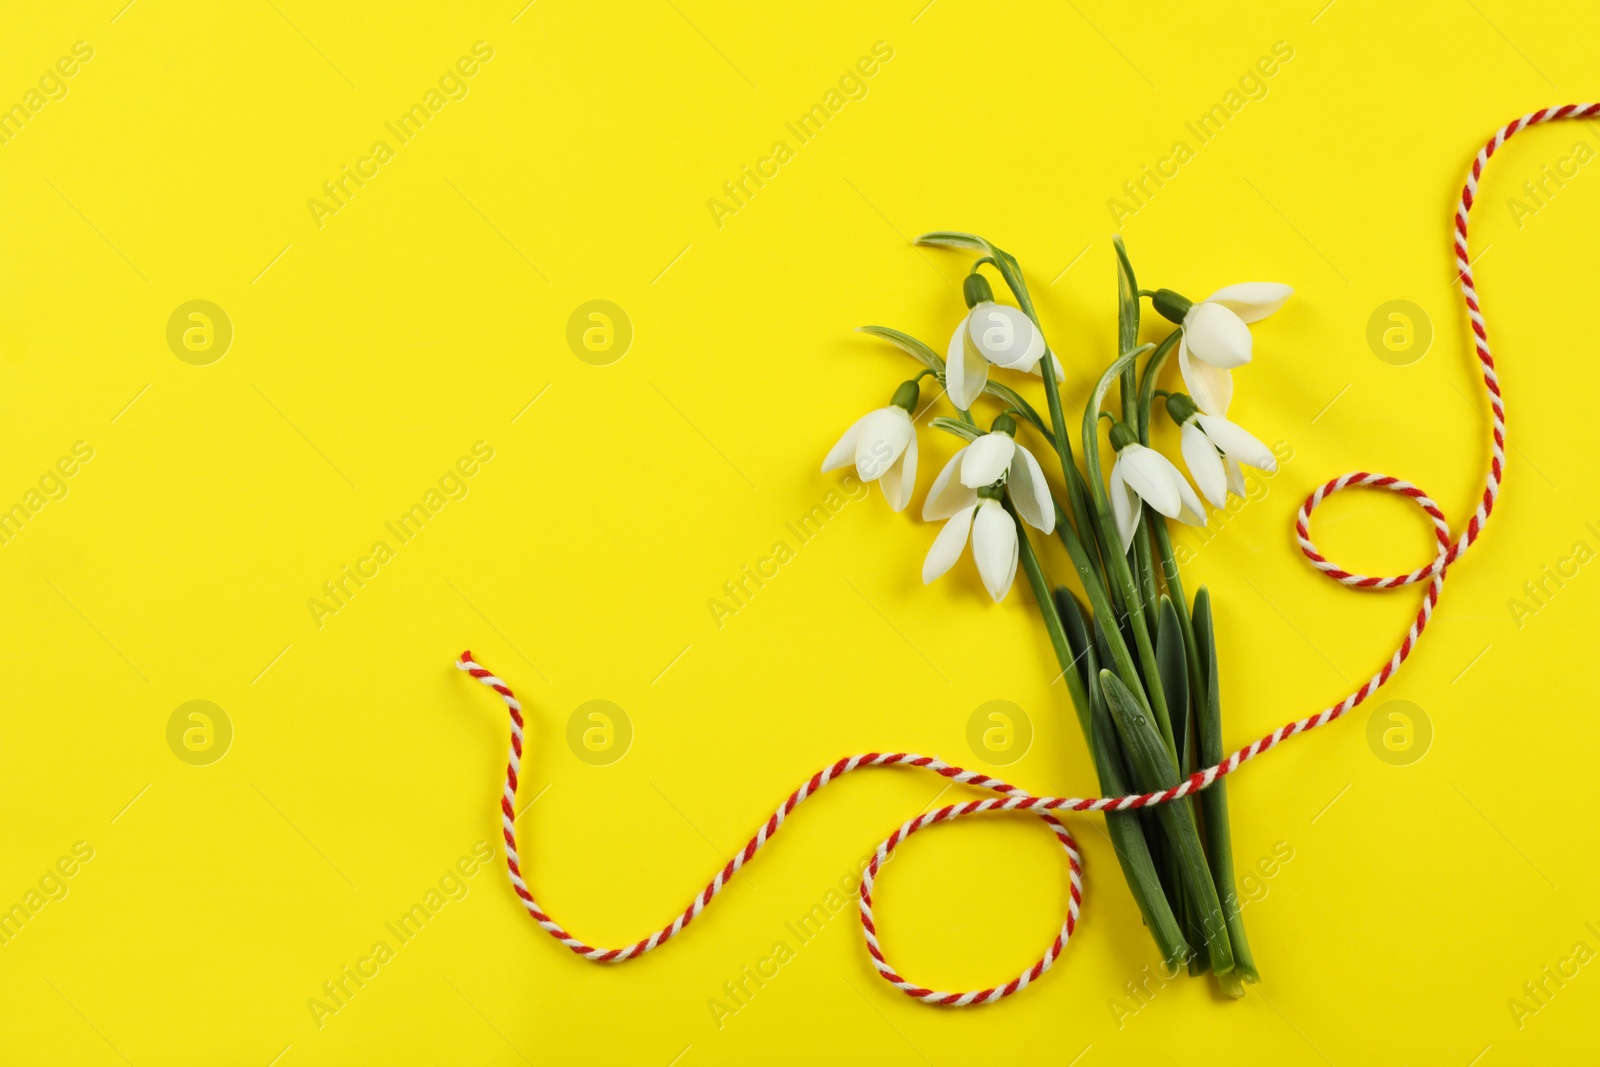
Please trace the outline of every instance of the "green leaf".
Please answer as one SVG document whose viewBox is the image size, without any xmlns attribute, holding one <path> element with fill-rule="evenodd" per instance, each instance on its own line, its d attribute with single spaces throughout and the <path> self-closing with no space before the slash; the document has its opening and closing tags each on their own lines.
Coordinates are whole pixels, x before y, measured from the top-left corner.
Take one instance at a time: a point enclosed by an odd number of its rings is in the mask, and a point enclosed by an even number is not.
<svg viewBox="0 0 1600 1067">
<path fill-rule="evenodd" d="M 981 251 L 992 258 L 1018 302 L 1020 308 L 1037 324 L 1037 318 L 1018 261 L 1008 253 L 978 235 L 956 231 L 938 231 L 918 236 L 915 244 L 977 251 Z"/>
<path fill-rule="evenodd" d="M 1085 620 L 1086 610 L 1071 591 L 1063 586 L 1055 590 L 1057 608 L 1076 664 L 1087 688 L 1093 690 L 1098 673 L 1098 658 Z"/>
<path fill-rule="evenodd" d="M 1235 971 L 1238 979 L 1255 983 L 1259 978 L 1243 925 L 1235 878 L 1225 779 L 1218 779 L 1203 792 L 1202 811 L 1209 845 L 1209 863 L 1214 883 L 1222 892 L 1223 915 L 1235 955 Z M 1198 744 L 1198 763 L 1205 768 L 1220 763 L 1224 757 L 1221 735 L 1220 689 L 1215 639 L 1209 591 L 1202 586 L 1196 594 L 1193 613 L 1193 628 L 1200 661 L 1200 673 L 1205 692 L 1197 699 L 1195 722 Z M 1224 990 L 1238 997 L 1243 992 L 1224 983 Z"/>
<path fill-rule="evenodd" d="M 1093 389 L 1090 402 L 1084 410 L 1082 433 L 1085 468 L 1093 477 L 1089 479 L 1090 484 L 1098 484 L 1100 454 L 1097 425 L 1098 415 L 1112 381 L 1141 356 L 1154 349 L 1155 345 L 1148 343 L 1126 351 L 1107 367 Z M 1096 505 L 1110 515 L 1110 505 L 1102 487 L 1095 495 Z"/>
<path fill-rule="evenodd" d="M 1185 750 L 1185 740 L 1189 718 L 1189 703 L 1187 662 L 1178 612 L 1168 595 L 1163 594 L 1159 601 L 1156 647 L 1156 655 L 1176 750 L 1182 754 Z"/>
<path fill-rule="evenodd" d="M 1118 264 L 1119 326 L 1118 350 L 1124 352 L 1136 346 L 1139 329 L 1140 309 L 1137 282 L 1121 235 L 1112 238 Z"/>
<path fill-rule="evenodd" d="M 983 435 L 983 431 L 967 423 L 944 416 L 937 416 L 930 420 L 929 425 L 959 437 L 968 442 L 972 441 Z"/>
<path fill-rule="evenodd" d="M 930 369 L 942 376 L 945 372 L 945 362 L 932 348 L 912 336 L 891 328 L 873 325 L 857 327 L 857 332 L 862 332 L 892 342 Z"/>
<path fill-rule="evenodd" d="M 1095 641 L 1100 665 L 1112 663 L 1112 653 L 1101 617 L 1095 616 L 1093 620 L 1093 625 Z"/>
<path fill-rule="evenodd" d="M 1198 758 L 1202 765 L 1209 767 L 1222 759 L 1220 729 L 1211 729 L 1213 717 L 1220 727 L 1220 686 L 1209 590 L 1203 585 L 1196 594 L 1193 611 L 1193 625 L 1199 657 L 1201 680 L 1205 690 L 1196 701 L 1198 734 L 1201 742 Z"/>
<path fill-rule="evenodd" d="M 1141 809 L 1140 814 L 1151 842 L 1151 850 L 1167 894 L 1168 901 L 1175 913 L 1182 913 L 1186 908 L 1186 898 L 1183 892 L 1182 879 L 1175 852 L 1166 840 L 1160 822 L 1160 818 L 1154 808 Z M 1134 643 L 1130 617 L 1125 614 L 1118 616 L 1119 629 L 1124 643 L 1131 647 Z M 1185 921 L 1186 939 L 1203 950 L 1203 935 L 1195 936 L 1196 929 L 1192 923 Z M 1167 737 L 1167 727 L 1164 721 L 1157 721 L 1165 744 Z M 1135 670 L 1142 684 L 1145 675 L 1143 669 L 1136 662 Z M 1132 777 L 1137 778 L 1137 774 L 1130 762 L 1128 771 Z M 1104 633 L 1096 630 L 1103 644 L 1106 640 Z M 1108 651 L 1102 661 L 1110 663 Z"/>
<path fill-rule="evenodd" d="M 1167 839 L 1174 847 L 1185 891 L 1201 924 L 1214 970 L 1220 977 L 1234 970 L 1234 960 L 1221 904 L 1200 839 L 1192 805 L 1185 798 L 1156 806 Z M 1111 671 L 1101 670 L 1100 680 L 1110 713 L 1130 759 L 1138 789 L 1148 792 L 1170 788 L 1180 780 L 1162 737 L 1133 694 Z"/>
<path fill-rule="evenodd" d="M 986 240 L 973 234 L 956 231 L 936 231 L 921 235 L 915 239 L 915 244 L 981 251 L 993 255 L 993 246 Z"/>
</svg>

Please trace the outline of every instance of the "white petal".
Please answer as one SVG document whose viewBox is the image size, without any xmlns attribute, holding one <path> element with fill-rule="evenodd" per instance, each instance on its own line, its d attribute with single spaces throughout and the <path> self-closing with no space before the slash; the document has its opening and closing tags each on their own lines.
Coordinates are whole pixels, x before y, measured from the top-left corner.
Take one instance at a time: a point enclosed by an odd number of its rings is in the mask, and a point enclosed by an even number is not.
<svg viewBox="0 0 1600 1067">
<path fill-rule="evenodd" d="M 960 471 L 960 480 L 963 485 L 975 489 L 994 483 L 1006 472 L 1016 448 L 1015 439 L 1008 434 L 1000 433 L 989 433 L 975 440 L 968 446 Z"/>
<path fill-rule="evenodd" d="M 1037 328 L 1033 328 L 1030 319 L 1030 340 L 1020 364 L 1030 370 L 1035 370 L 1045 351 L 1046 345 L 1042 334 Z"/>
<path fill-rule="evenodd" d="M 1249 363 L 1253 354 L 1250 330 L 1238 315 L 1221 304 L 1201 303 L 1193 305 L 1185 317 L 1183 326 L 1185 338 L 1192 356 L 1219 368 L 1229 369 Z"/>
<path fill-rule="evenodd" d="M 895 404 L 872 412 L 859 424 L 855 455 L 856 468 L 860 477 L 866 481 L 873 481 L 884 475 L 900 456 L 915 435 L 910 415 Z"/>
<path fill-rule="evenodd" d="M 1230 456 L 1225 456 L 1224 461 L 1229 491 L 1242 498 L 1246 495 L 1247 489 L 1242 469 L 1239 462 Z"/>
<path fill-rule="evenodd" d="M 1175 481 L 1182 477 L 1164 456 L 1150 448 L 1134 443 L 1123 449 L 1118 457 L 1123 469 L 1124 480 L 1133 491 L 1160 513 L 1168 517 L 1177 517 L 1182 501 Z"/>
<path fill-rule="evenodd" d="M 909 503 L 915 486 L 917 463 L 917 440 L 914 432 L 904 451 L 878 482 L 892 510 L 896 512 L 903 511 Z"/>
<path fill-rule="evenodd" d="M 1214 415 L 1224 415 L 1231 402 L 1233 387 L 1230 371 L 1212 366 L 1200 360 L 1191 358 L 1184 338 L 1179 339 L 1179 369 L 1187 390 L 1201 410 Z"/>
<path fill-rule="evenodd" d="M 1184 423 L 1180 431 L 1181 451 L 1191 475 L 1205 497 L 1214 507 L 1221 508 L 1226 504 L 1226 478 L 1223 462 L 1216 446 L 1195 421 L 1191 419 Z"/>
<path fill-rule="evenodd" d="M 1115 522 L 1124 555 L 1130 547 L 1137 527 L 1141 507 L 1138 497 L 1124 479 L 1124 464 L 1120 454 L 1111 471 L 1109 489 Z"/>
<path fill-rule="evenodd" d="M 1195 419 L 1208 437 L 1226 454 L 1237 461 L 1271 473 L 1276 470 L 1276 461 L 1270 449 L 1260 441 L 1241 427 L 1222 417 L 1200 414 Z"/>
<path fill-rule="evenodd" d="M 1174 467 L 1181 504 L 1177 519 L 1192 526 L 1204 527 L 1206 523 L 1206 512 L 1203 504 L 1187 480 Z"/>
<path fill-rule="evenodd" d="M 947 347 L 946 360 L 946 388 L 948 396 L 959 410 L 968 410 L 981 393 L 988 376 L 988 365 L 977 351 L 969 336 L 970 313 L 956 328 Z"/>
<path fill-rule="evenodd" d="M 1261 282 L 1248 282 L 1222 287 L 1203 302 L 1220 304 L 1234 311 L 1244 323 L 1255 322 L 1270 315 L 1280 308 L 1292 294 L 1293 290 L 1290 286 L 1279 283 Z"/>
<path fill-rule="evenodd" d="M 861 426 L 870 417 L 870 413 L 856 420 L 833 447 L 824 459 L 821 470 L 825 473 L 850 464 L 854 461 L 856 440 Z"/>
<path fill-rule="evenodd" d="M 962 447 L 954 454 L 937 476 L 925 500 L 922 516 L 925 521 L 933 521 L 947 519 L 961 509 L 972 505 L 976 500 L 976 492 L 961 485 L 956 475 L 959 470 L 966 447 Z"/>
<path fill-rule="evenodd" d="M 1054 503 L 1044 473 L 1035 457 L 1024 447 L 1018 445 L 1008 470 L 1007 486 L 1018 514 L 1024 521 L 1047 534 L 1054 532 L 1056 517 Z"/>
<path fill-rule="evenodd" d="M 973 308 L 968 316 L 968 334 L 983 357 L 998 366 L 1013 369 L 1025 370 L 1029 365 L 1028 359 L 1031 353 L 1035 364 L 1043 351 L 1043 340 L 1027 315 L 1015 307 L 984 301 Z"/>
<path fill-rule="evenodd" d="M 974 504 L 960 510 L 947 521 L 935 539 L 925 559 L 922 571 L 922 577 L 925 584 L 930 583 L 947 572 L 959 558 L 968 538 L 976 505 Z"/>
<path fill-rule="evenodd" d="M 996 500 L 984 500 L 979 504 L 972 531 L 973 555 L 983 582 L 995 603 L 1002 601 L 1012 585 L 1018 563 L 1019 548 L 1015 521 Z"/>
</svg>

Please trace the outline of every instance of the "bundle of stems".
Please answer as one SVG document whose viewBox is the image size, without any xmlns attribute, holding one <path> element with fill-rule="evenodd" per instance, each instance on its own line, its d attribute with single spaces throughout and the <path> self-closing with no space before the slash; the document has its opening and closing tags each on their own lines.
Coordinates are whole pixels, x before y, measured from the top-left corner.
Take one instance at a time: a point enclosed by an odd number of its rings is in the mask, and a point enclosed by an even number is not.
<svg viewBox="0 0 1600 1067">
<path fill-rule="evenodd" d="M 1160 790 L 1223 758 L 1215 634 L 1209 592 L 1201 587 L 1191 602 L 1183 584 L 1166 519 L 1143 501 L 1127 552 L 1102 477 L 1099 423 L 1110 390 L 1117 389 L 1123 440 L 1148 446 L 1157 378 L 1184 334 L 1181 325 L 1156 344 L 1138 344 L 1142 293 L 1122 242 L 1114 238 L 1119 272 L 1118 356 L 1101 373 L 1077 427 L 1084 467 L 1078 466 L 1058 381 L 1055 353 L 1045 344 L 1037 366 L 1044 385 L 1048 421 L 1016 389 L 988 380 L 981 390 L 1044 437 L 1057 457 L 1064 498 L 1050 488 L 1055 534 L 1066 551 L 1084 598 L 1049 580 L 1025 524 L 1017 522 L 1017 551 L 1066 683 L 1105 796 Z M 1206 790 L 1148 809 L 1105 813 L 1108 835 L 1132 895 L 1170 973 L 1212 974 L 1225 994 L 1239 997 L 1258 976 L 1243 926 L 1235 883 L 1225 781 L 1220 777 Z M 916 243 L 980 253 L 971 270 L 986 292 L 983 267 L 996 271 L 1042 340 L 1043 329 L 1017 260 L 982 237 L 960 232 L 931 232 Z M 918 339 L 888 327 L 868 326 L 861 330 L 897 344 L 946 384 L 946 360 Z M 935 417 L 931 424 L 971 442 L 983 436 L 970 410 L 957 407 L 957 418 Z M 1015 519 L 1018 503 L 1008 484 L 1003 504 Z"/>
</svg>

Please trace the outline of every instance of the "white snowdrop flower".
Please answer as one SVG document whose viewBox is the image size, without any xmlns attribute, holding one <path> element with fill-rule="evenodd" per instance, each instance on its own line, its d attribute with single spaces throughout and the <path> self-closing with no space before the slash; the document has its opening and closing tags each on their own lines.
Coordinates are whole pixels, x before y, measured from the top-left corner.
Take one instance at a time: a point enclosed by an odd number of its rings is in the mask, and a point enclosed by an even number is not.
<svg viewBox="0 0 1600 1067">
<path fill-rule="evenodd" d="M 909 504 L 915 482 L 917 463 L 917 443 L 912 420 L 919 396 L 918 382 L 914 379 L 900 384 L 890 405 L 870 412 L 854 423 L 826 455 L 821 470 L 828 472 L 854 463 L 858 474 L 863 481 L 878 481 L 892 510 L 901 512 Z"/>
<path fill-rule="evenodd" d="M 1123 423 L 1114 421 L 1109 439 L 1118 453 L 1110 474 L 1109 494 L 1116 526 L 1124 553 L 1131 546 L 1140 515 L 1140 499 L 1159 513 L 1195 526 L 1205 526 L 1204 505 L 1181 472 L 1162 454 L 1138 443 L 1132 430 Z"/>
<path fill-rule="evenodd" d="M 1003 480 L 1018 514 L 1025 522 L 1047 534 L 1054 532 L 1056 515 L 1054 501 L 1040 464 L 1030 451 L 1015 441 L 1016 422 L 1009 414 L 1003 414 L 996 419 L 992 430 L 957 451 L 937 476 L 925 501 L 923 515 L 924 520 L 946 519 L 977 500 L 977 490 Z"/>
<path fill-rule="evenodd" d="M 1247 325 L 1273 314 L 1293 293 L 1292 287 L 1278 283 L 1252 282 L 1223 287 L 1201 302 L 1192 302 L 1172 290 L 1162 289 L 1155 293 L 1151 302 L 1159 313 L 1183 327 L 1178 353 L 1179 369 L 1187 389 L 1203 412 L 1213 415 L 1225 415 L 1232 396 L 1231 369 L 1249 363 L 1252 358 L 1252 338 Z"/>
<path fill-rule="evenodd" d="M 1013 584 L 1019 557 L 1018 536 L 1015 522 L 1000 503 L 998 486 L 987 486 L 980 490 L 964 490 L 975 499 L 954 512 L 934 540 L 923 565 L 922 574 L 925 585 L 932 582 L 950 570 L 960 557 L 970 535 L 974 560 L 985 587 L 996 604 L 1003 600 Z"/>
<path fill-rule="evenodd" d="M 1246 493 L 1241 463 L 1269 473 L 1277 470 L 1276 460 L 1270 448 L 1241 427 L 1225 418 L 1200 412 L 1192 399 L 1180 392 L 1168 396 L 1166 403 L 1169 414 L 1180 427 L 1181 450 L 1190 473 L 1205 499 L 1214 507 L 1224 508 L 1229 491 L 1242 497 Z"/>
<path fill-rule="evenodd" d="M 964 294 L 969 310 L 952 335 L 946 352 L 946 390 L 956 408 L 967 411 L 982 393 L 991 365 L 1026 372 L 1038 373 L 1038 365 L 1045 351 L 1044 339 L 1027 315 L 1017 308 L 995 302 L 988 281 L 980 274 L 972 274 L 965 280 Z M 1058 379 L 1065 376 L 1057 364 Z"/>
</svg>

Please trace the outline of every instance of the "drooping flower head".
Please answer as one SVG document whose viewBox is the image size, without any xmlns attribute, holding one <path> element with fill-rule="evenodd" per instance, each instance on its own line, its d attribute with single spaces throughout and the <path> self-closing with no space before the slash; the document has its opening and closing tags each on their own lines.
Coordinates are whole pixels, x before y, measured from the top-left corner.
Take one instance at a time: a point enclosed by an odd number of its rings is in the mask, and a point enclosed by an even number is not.
<svg viewBox="0 0 1600 1067">
<path fill-rule="evenodd" d="M 854 463 L 862 481 L 878 481 L 892 510 L 903 511 L 909 503 L 915 482 L 917 462 L 917 443 L 912 420 L 919 398 L 919 387 L 916 378 L 901 384 L 894 394 L 890 405 L 870 412 L 852 425 L 827 454 L 821 469 L 825 473 Z"/>
<path fill-rule="evenodd" d="M 1015 440 L 1016 422 L 1008 413 L 998 416 L 990 433 L 978 437 L 951 457 L 936 479 L 924 503 L 923 518 L 930 521 L 947 520 L 930 549 L 923 568 L 924 583 L 930 583 L 948 571 L 960 557 L 970 533 L 974 559 L 986 588 L 995 602 L 1003 600 L 1014 581 L 1019 552 L 1015 523 L 999 501 L 1008 491 L 1019 518 L 1046 533 L 1053 532 L 1056 518 L 1053 501 L 1041 467 L 1031 453 Z"/>
<path fill-rule="evenodd" d="M 1027 523 L 1047 534 L 1054 531 L 1056 517 L 1053 500 L 1041 466 L 1028 449 L 1015 441 L 1016 421 L 1009 415 L 1003 414 L 995 420 L 990 433 L 980 436 L 954 454 L 936 478 L 925 501 L 923 515 L 924 520 L 946 519 L 977 500 L 977 489 L 1003 481 L 1019 516 Z"/>
<path fill-rule="evenodd" d="M 1224 508 L 1228 492 L 1243 497 L 1246 491 L 1241 463 L 1272 474 L 1277 468 L 1276 459 L 1269 448 L 1243 428 L 1225 418 L 1201 412 L 1191 398 L 1180 392 L 1168 396 L 1166 404 L 1169 415 L 1180 428 L 1181 450 L 1190 473 L 1206 500 L 1214 507 Z"/>
<path fill-rule="evenodd" d="M 1016 307 L 995 303 L 989 282 L 982 274 L 974 273 L 967 277 L 963 291 L 969 311 L 953 333 L 946 353 L 946 390 L 957 409 L 968 410 L 981 394 L 988 379 L 990 366 L 1035 373 L 1046 348 L 1043 337 L 1026 314 Z M 1063 373 L 1058 365 L 1058 378 Z"/>
<path fill-rule="evenodd" d="M 1205 526 L 1204 506 L 1182 473 L 1162 454 L 1138 442 L 1132 430 L 1123 422 L 1113 422 L 1109 439 L 1118 453 L 1110 474 L 1109 495 L 1122 549 L 1125 553 L 1132 544 L 1139 520 L 1141 499 L 1159 513 L 1195 526 Z"/>
<path fill-rule="evenodd" d="M 1151 301 L 1158 312 L 1184 329 L 1179 342 L 1179 368 L 1186 387 L 1201 410 L 1211 415 L 1225 415 L 1232 398 L 1232 369 L 1249 363 L 1252 358 L 1252 337 L 1247 325 L 1273 314 L 1293 293 L 1292 287 L 1278 283 L 1252 282 L 1226 286 L 1200 302 L 1192 302 L 1170 289 L 1156 291 Z"/>
<path fill-rule="evenodd" d="M 1015 522 L 1000 503 L 1001 488 L 989 485 L 972 493 L 976 501 L 957 510 L 940 530 L 924 562 L 922 574 L 925 585 L 929 584 L 947 572 L 961 556 L 970 532 L 974 560 L 985 587 L 996 604 L 1003 600 L 1013 584 L 1019 557 L 1018 536 Z"/>
</svg>

